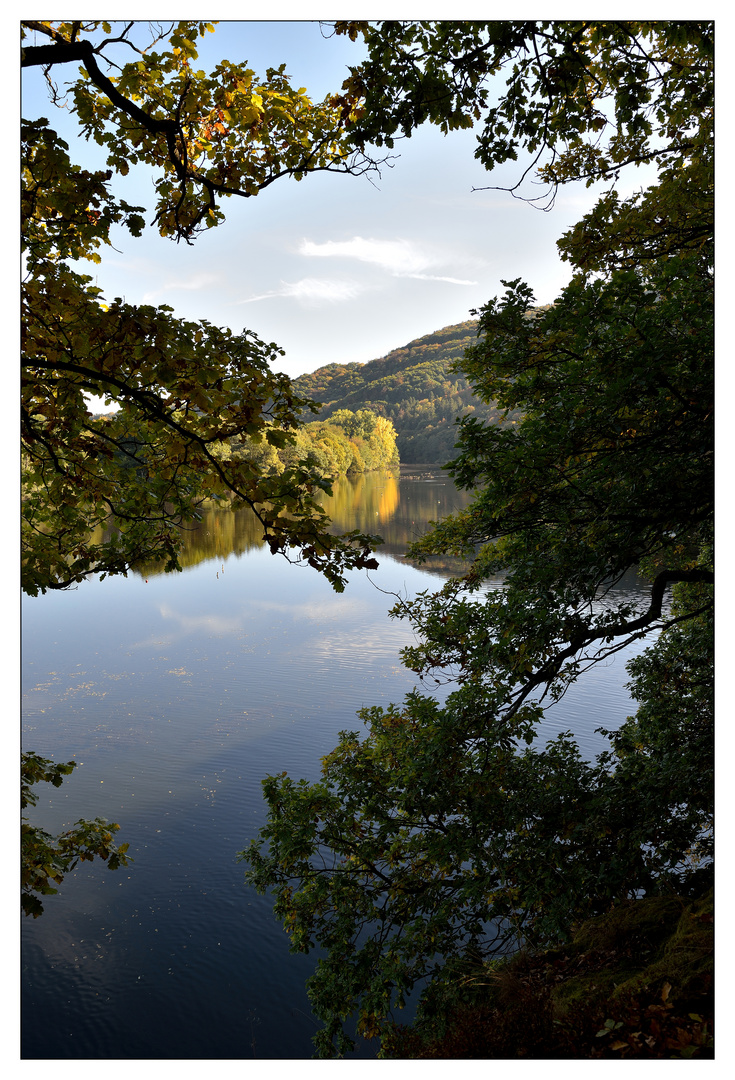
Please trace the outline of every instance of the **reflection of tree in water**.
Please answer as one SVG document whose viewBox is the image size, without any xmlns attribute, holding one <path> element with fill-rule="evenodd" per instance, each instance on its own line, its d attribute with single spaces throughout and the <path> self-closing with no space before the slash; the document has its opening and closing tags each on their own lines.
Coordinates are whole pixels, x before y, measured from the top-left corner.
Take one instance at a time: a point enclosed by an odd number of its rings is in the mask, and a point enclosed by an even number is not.
<svg viewBox="0 0 735 1080">
<path fill-rule="evenodd" d="M 323 496 L 321 501 L 332 522 L 330 531 L 340 533 L 356 530 L 381 535 L 385 542 L 377 552 L 402 557 L 409 543 L 423 535 L 428 523 L 469 504 L 469 494 L 457 490 L 449 477 L 433 480 L 399 480 L 396 473 L 380 471 L 343 477 L 334 482 L 332 497 Z M 185 529 L 180 561 L 184 568 L 209 560 L 224 560 L 232 554 L 240 555 L 253 548 L 263 546 L 262 526 L 249 508 L 235 509 L 203 509 L 201 522 Z M 462 565 L 459 560 L 444 558 L 427 562 L 424 568 L 447 576 L 458 571 Z M 160 564 L 136 566 L 136 573 L 146 577 L 164 572 Z"/>
<path fill-rule="evenodd" d="M 199 523 L 187 525 L 183 530 L 184 542 L 178 559 L 184 569 L 198 564 L 203 561 L 219 559 L 223 561 L 232 554 L 240 555 L 251 549 L 264 546 L 263 527 L 248 506 L 240 509 L 208 509 L 201 511 L 202 517 Z M 164 572 L 161 564 L 141 564 L 135 568 L 135 572 L 146 577 Z"/>
<path fill-rule="evenodd" d="M 403 558 L 408 545 L 424 535 L 430 521 L 437 521 L 449 514 L 466 507 L 471 500 L 468 493 L 458 490 L 450 478 L 441 472 L 438 477 L 423 480 L 402 478 L 400 484 L 400 500 L 389 522 L 377 529 L 386 541 L 380 551 Z M 432 558 L 422 565 L 423 570 L 446 577 L 463 573 L 467 565 L 463 560 L 446 556 Z"/>
<path fill-rule="evenodd" d="M 334 482 L 332 497 L 324 496 L 320 500 L 332 521 L 332 532 L 344 532 L 356 529 L 370 533 L 384 535 L 382 528 L 391 522 L 401 499 L 398 480 L 395 473 L 384 471 L 353 474 Z"/>
</svg>

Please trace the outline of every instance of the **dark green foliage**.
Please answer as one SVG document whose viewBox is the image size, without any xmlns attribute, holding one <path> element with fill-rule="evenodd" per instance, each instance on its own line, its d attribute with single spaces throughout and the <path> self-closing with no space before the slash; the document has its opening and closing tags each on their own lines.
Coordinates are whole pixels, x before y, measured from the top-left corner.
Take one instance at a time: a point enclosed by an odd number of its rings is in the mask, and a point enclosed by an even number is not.
<svg viewBox="0 0 735 1080">
<path fill-rule="evenodd" d="M 21 831 L 21 906 L 26 915 L 40 916 L 44 909 L 40 897 L 58 893 L 57 887 L 80 861 L 90 861 L 97 857 L 107 862 L 109 869 L 126 866 L 133 860 L 126 855 L 128 844 L 115 845 L 113 835 L 120 827 L 101 818 L 77 821 L 72 828 L 55 837 L 22 818 Z M 23 753 L 21 757 L 21 807 L 36 806 L 37 794 L 30 789 L 39 782 L 47 782 L 58 788 L 77 765 L 72 761 L 58 765 L 33 753 Z"/>
<path fill-rule="evenodd" d="M 657 752 L 672 727 L 662 718 L 640 725 L 634 717 L 616 738 L 613 750 L 592 763 L 584 762 L 569 732 L 539 750 L 524 746 L 533 739 L 539 706 L 523 705 L 511 718 L 498 716 L 498 692 L 469 680 L 440 707 L 432 698 L 411 693 L 400 708 L 362 710 L 368 736 L 343 732 L 339 746 L 324 760 L 323 781 L 312 785 L 282 775 L 263 782 L 270 821 L 243 856 L 250 865 L 246 879 L 258 889 L 270 888 L 295 950 L 307 951 L 318 942 L 325 950 L 308 985 L 315 1013 L 326 1023 L 316 1046 L 324 1055 L 351 1047 L 340 1023 L 359 1009 L 359 1033 L 374 1036 L 415 983 L 430 976 L 429 997 L 470 956 L 501 954 L 523 943 L 540 948 L 568 937 L 572 924 L 606 911 L 622 898 L 682 892 L 711 876 L 711 800 L 707 788 L 711 716 L 702 697 L 703 745 L 694 757 Z M 706 643 L 706 627 L 692 619 L 686 633 Z M 701 799 L 681 806 L 681 793 L 704 785 Z M 696 740 L 688 713 L 679 727 Z M 707 647 L 692 663 L 708 668 Z"/>
<path fill-rule="evenodd" d="M 408 551 L 413 558 L 475 556 L 470 572 L 393 609 L 414 628 L 416 643 L 402 659 L 420 678 L 454 683 L 444 703 L 415 691 L 400 705 L 362 710 L 366 735 L 344 731 L 317 784 L 295 783 L 284 774 L 264 781 L 269 821 L 246 853 L 249 882 L 270 889 L 295 949 L 323 948 L 308 990 L 324 1028 L 315 1041 L 320 1055 L 343 1053 L 350 1045 L 342 1023 L 357 1011 L 359 1034 L 379 1035 L 408 992 L 423 982 L 421 1010 L 446 1027 L 454 1051 L 462 1042 L 451 1003 L 468 967 L 520 948 L 526 952 L 572 941 L 576 923 L 632 905 L 695 896 L 712 880 L 713 344 L 712 27 L 690 23 L 455 23 L 389 23 L 363 28 L 371 57 L 345 85 L 367 103 L 354 136 L 411 132 L 424 118 L 450 129 L 487 115 L 478 153 L 487 166 L 514 157 L 518 147 L 549 154 L 538 172 L 554 186 L 576 177 L 616 180 L 618 168 L 641 159 L 660 165 L 655 185 L 623 201 L 613 188 L 559 244 L 574 274 L 552 308 L 534 312 L 531 288 L 517 279 L 480 311 L 479 336 L 460 364 L 475 393 L 502 421 L 464 418 L 451 473 L 475 497 L 468 508 L 439 523 Z M 686 1056 L 708 1047 L 708 1026 L 674 978 L 677 951 L 688 935 L 677 931 L 652 985 L 634 985 L 626 999 L 594 1002 L 600 1012 L 579 1010 L 567 1030 L 557 1031 L 552 992 L 513 968 L 505 990 L 518 995 L 519 1010 L 484 1017 L 499 1027 L 494 1055 L 540 1056 L 551 1046 L 561 1056 Z M 588 668 L 648 634 L 653 644 L 629 668 L 638 711 L 610 736 L 610 749 L 587 762 L 568 731 L 542 746 L 536 742 L 540 717 Z M 612 587 L 630 572 L 649 579 L 649 594 L 617 597 Z M 485 78 L 499 71 L 506 78 L 492 107 Z M 601 962 L 588 988 L 606 977 Z"/>
<path fill-rule="evenodd" d="M 714 849 L 713 820 L 714 794 L 714 726 L 713 613 L 710 606 L 700 618 L 686 618 L 687 613 L 707 605 L 708 586 L 679 584 L 676 588 L 672 617 L 685 619 L 681 624 L 673 625 L 657 642 L 627 666 L 633 678 L 630 688 L 640 705 L 634 717 L 619 731 L 609 734 L 613 748 L 609 761 L 617 760 L 619 766 L 610 794 L 610 814 L 616 813 L 619 833 L 627 836 L 630 845 L 644 842 L 644 834 L 652 832 L 646 822 L 659 822 L 652 835 L 661 864 L 657 874 L 665 876 L 664 864 L 673 849 L 686 853 L 679 870 L 679 890 L 685 883 L 689 891 L 712 881 Z M 689 852 L 687 844 L 694 834 L 697 842 Z"/>
<path fill-rule="evenodd" d="M 368 56 L 343 84 L 345 109 L 359 102 L 351 134 L 355 146 L 370 144 L 392 148 L 396 139 L 408 137 L 423 123 L 430 122 L 444 131 L 478 127 L 476 157 L 490 172 L 495 166 L 527 154 L 530 163 L 510 190 L 517 192 L 529 175 L 549 186 L 531 201 L 550 205 L 559 186 L 576 179 L 616 181 L 624 166 L 651 161 L 668 169 L 697 156 L 703 141 L 710 139 L 714 88 L 711 76 L 714 54 L 714 27 L 711 22 L 553 21 L 390 21 L 380 22 L 337 22 L 335 32 L 364 38 Z M 699 223 L 682 216 L 687 237 L 702 236 Z"/>
<path fill-rule="evenodd" d="M 705 1059 L 713 1057 L 713 899 L 711 891 L 693 902 L 675 896 L 630 902 L 583 924 L 567 945 L 534 954 L 523 950 L 512 958 L 485 965 L 465 963 L 424 1002 L 417 1022 L 411 1028 L 389 1027 L 382 1040 L 382 1055 L 389 1058 L 478 1058 Z"/>
</svg>

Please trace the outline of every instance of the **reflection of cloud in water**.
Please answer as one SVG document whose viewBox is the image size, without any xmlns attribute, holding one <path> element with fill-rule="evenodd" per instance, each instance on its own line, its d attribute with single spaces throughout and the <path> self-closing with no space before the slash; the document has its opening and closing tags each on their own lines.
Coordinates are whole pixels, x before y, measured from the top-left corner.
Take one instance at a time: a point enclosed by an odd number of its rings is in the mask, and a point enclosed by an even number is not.
<svg viewBox="0 0 735 1080">
<path fill-rule="evenodd" d="M 333 597 L 300 602 L 286 600 L 253 600 L 239 616 L 216 614 L 185 614 L 178 612 L 165 602 L 156 606 L 161 619 L 168 621 L 169 627 L 162 627 L 150 636 L 130 645 L 129 649 L 143 649 L 153 647 L 165 647 L 180 638 L 196 634 L 215 636 L 239 635 L 247 629 L 259 631 L 253 624 L 253 619 L 267 613 L 286 616 L 295 623 L 302 622 L 321 624 L 347 622 L 351 624 L 354 620 L 374 617 L 374 611 L 365 600 L 341 598 L 341 602 L 335 607 Z M 262 627 L 264 634 L 268 628 Z"/>
<path fill-rule="evenodd" d="M 308 653 L 312 663 L 316 664 L 320 660 L 332 664 L 336 662 L 347 667 L 361 667 L 371 664 L 378 658 L 387 656 L 394 660 L 396 669 L 401 667 L 399 650 L 408 644 L 413 644 L 415 639 L 413 633 L 407 624 L 391 620 L 387 625 L 383 622 L 356 628 L 350 633 L 341 632 L 337 635 L 322 635 L 308 643 Z"/>
<path fill-rule="evenodd" d="M 256 600 L 251 607 L 262 612 L 276 612 L 290 617 L 295 621 L 303 620 L 321 622 L 332 622 L 375 614 L 368 603 L 356 597 L 351 598 L 341 597 L 336 605 L 332 596 L 323 600 L 304 601 L 300 603 L 288 600 L 280 601 Z"/>
<path fill-rule="evenodd" d="M 182 631 L 188 633 L 199 631 L 218 634 L 234 633 L 243 629 L 245 617 L 229 617 L 218 614 L 186 615 L 177 613 L 166 604 L 160 604 L 159 609 L 162 618 L 176 620 Z"/>
<path fill-rule="evenodd" d="M 162 619 L 173 621 L 177 624 L 174 631 L 166 634 L 154 633 L 150 637 L 134 643 L 128 648 L 137 649 L 153 646 L 165 646 L 171 643 L 175 638 L 198 632 L 219 635 L 230 634 L 242 631 L 244 624 L 244 618 L 233 618 L 215 614 L 209 615 L 188 615 L 177 613 L 167 604 L 159 604 L 157 608 Z"/>
</svg>

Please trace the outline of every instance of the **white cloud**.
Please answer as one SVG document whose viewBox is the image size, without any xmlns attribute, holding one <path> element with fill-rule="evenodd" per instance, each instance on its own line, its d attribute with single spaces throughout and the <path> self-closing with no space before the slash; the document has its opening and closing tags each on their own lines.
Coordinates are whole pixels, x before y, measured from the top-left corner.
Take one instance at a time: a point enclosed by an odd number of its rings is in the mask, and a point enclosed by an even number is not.
<svg viewBox="0 0 735 1080">
<path fill-rule="evenodd" d="M 362 290 L 358 284 L 349 281 L 313 278 L 305 278 L 293 283 L 281 282 L 280 288 L 245 299 L 239 303 L 249 303 L 265 299 L 280 297 L 294 298 L 305 306 L 316 306 L 327 304 L 343 302 L 355 298 Z"/>
<path fill-rule="evenodd" d="M 429 257 L 414 244 L 405 240 L 380 240 L 355 237 L 348 241 L 329 241 L 320 244 L 304 239 L 301 243 L 299 251 L 304 256 L 353 258 L 363 262 L 375 264 L 399 276 L 403 276 L 421 271 L 432 264 L 433 260 Z"/>
<path fill-rule="evenodd" d="M 175 290 L 192 291 L 196 291 L 209 288 L 216 283 L 217 279 L 216 275 L 212 274 L 198 274 L 182 279 L 175 279 L 167 281 L 155 290 L 145 294 L 142 301 L 144 303 L 151 303 L 154 298 L 158 297 L 167 292 Z"/>
<path fill-rule="evenodd" d="M 322 244 L 303 238 L 297 252 L 306 257 L 351 259 L 376 268 L 393 277 L 443 282 L 459 285 L 473 285 L 478 283 L 453 276 L 426 272 L 434 268 L 443 269 L 442 264 L 451 261 L 436 254 L 409 240 L 384 240 L 356 237 L 347 241 L 327 241 Z M 323 278 L 308 276 L 292 283 L 281 280 L 277 288 L 248 297 L 238 303 L 243 304 L 274 298 L 293 298 L 303 307 L 317 307 L 349 301 L 370 289 L 380 288 L 374 277 L 370 280 L 360 281 L 353 278 Z"/>
<path fill-rule="evenodd" d="M 460 279 L 448 276 L 444 276 L 421 274 L 413 274 L 401 275 L 409 278 L 423 280 L 438 281 L 461 285 L 475 285 L 479 283 L 475 280 Z"/>
<path fill-rule="evenodd" d="M 337 257 L 354 259 L 377 266 L 396 277 L 441 281 L 465 285 L 477 284 L 477 282 L 451 277 L 424 273 L 428 269 L 440 265 L 443 260 L 413 242 L 401 239 L 393 240 L 365 239 L 361 237 L 355 237 L 348 241 L 329 241 L 318 243 L 304 239 L 299 248 L 299 253 L 307 257 Z"/>
</svg>

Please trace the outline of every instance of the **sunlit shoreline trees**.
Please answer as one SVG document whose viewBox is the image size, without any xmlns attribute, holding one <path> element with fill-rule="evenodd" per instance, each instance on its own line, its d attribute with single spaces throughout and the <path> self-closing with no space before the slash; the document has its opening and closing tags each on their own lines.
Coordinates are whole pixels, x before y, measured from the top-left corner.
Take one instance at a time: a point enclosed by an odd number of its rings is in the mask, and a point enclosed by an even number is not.
<svg viewBox="0 0 735 1080">
<path fill-rule="evenodd" d="M 277 449 L 267 442 L 256 444 L 248 440 L 232 439 L 222 450 L 229 460 L 234 456 L 243 456 L 256 463 L 262 472 L 280 474 L 288 467 L 304 461 L 323 479 L 332 480 L 338 477 L 383 469 L 397 469 L 400 463 L 396 443 L 396 432 L 391 421 L 367 409 L 351 410 L 343 409 L 323 421 L 314 421 L 300 425 L 289 445 Z"/>
</svg>

